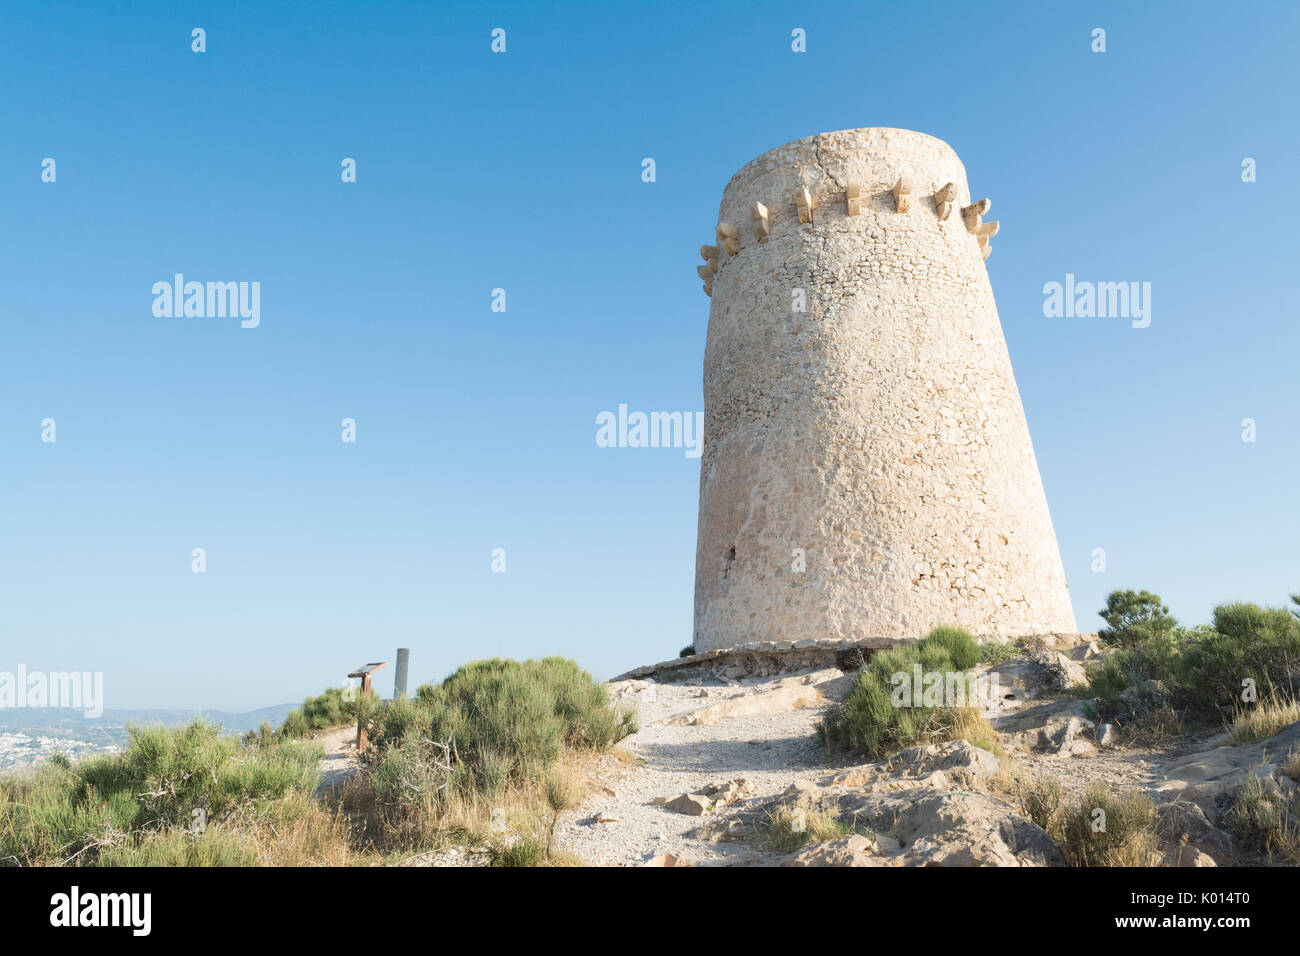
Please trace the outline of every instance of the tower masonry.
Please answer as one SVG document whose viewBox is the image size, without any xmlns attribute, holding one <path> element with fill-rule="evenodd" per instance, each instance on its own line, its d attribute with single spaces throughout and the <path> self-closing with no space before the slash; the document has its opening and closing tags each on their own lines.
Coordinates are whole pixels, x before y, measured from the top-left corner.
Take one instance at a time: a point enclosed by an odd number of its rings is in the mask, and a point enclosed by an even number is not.
<svg viewBox="0 0 1300 956">
<path fill-rule="evenodd" d="M 694 639 L 697 653 L 753 641 L 922 636 L 935 625 L 956 624 L 976 634 L 1010 636 L 1076 630 L 1059 551 L 986 268 L 998 222 L 987 220 L 989 200 L 972 200 L 962 163 L 946 142 L 911 130 L 870 128 L 819 134 L 773 149 L 741 168 L 724 190 L 713 244 L 701 247 L 700 275 L 711 298 L 704 366 L 704 434 L 697 547 Z"/>
</svg>

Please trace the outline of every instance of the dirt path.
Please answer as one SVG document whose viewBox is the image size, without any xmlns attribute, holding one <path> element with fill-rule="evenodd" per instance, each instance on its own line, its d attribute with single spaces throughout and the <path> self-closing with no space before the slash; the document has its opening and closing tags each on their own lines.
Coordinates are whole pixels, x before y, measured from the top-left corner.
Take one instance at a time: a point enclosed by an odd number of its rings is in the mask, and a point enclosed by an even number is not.
<svg viewBox="0 0 1300 956">
<path fill-rule="evenodd" d="M 754 838 L 712 842 L 697 832 L 702 826 L 716 830 L 720 822 L 768 801 L 797 781 L 826 779 L 828 773 L 864 763 L 848 754 L 828 755 L 815 735 L 815 724 L 832 704 L 826 698 L 799 709 L 724 718 L 704 726 L 673 723 L 673 719 L 722 701 L 761 695 L 775 687 L 779 678 L 725 682 L 706 680 L 683 684 L 630 681 L 611 686 L 616 696 L 638 707 L 642 729 L 621 744 L 635 762 L 606 755 L 598 760 L 595 787 L 581 806 L 563 817 L 559 844 L 591 866 L 640 865 L 656 855 L 671 854 L 697 865 L 746 865 L 782 863 L 786 858 L 771 852 Z M 1160 773 L 1163 754 L 1131 751 L 1101 751 L 1081 757 L 1015 752 L 1002 759 L 1003 768 L 1058 775 L 1069 792 L 1099 780 L 1119 789 L 1146 789 Z M 673 798 L 742 777 L 751 785 L 746 799 L 700 816 L 690 816 L 655 804 L 656 798 Z"/>
<path fill-rule="evenodd" d="M 750 800 L 775 796 L 796 781 L 835 767 L 816 738 L 813 728 L 829 703 L 825 701 L 796 710 L 725 718 L 703 727 L 670 724 L 670 719 L 722 701 L 759 693 L 775 685 L 775 679 L 732 684 L 661 684 L 633 681 L 623 701 L 638 705 L 642 730 L 623 741 L 623 748 L 644 763 L 636 765 L 609 756 L 601 760 L 598 784 L 587 800 L 564 821 L 561 845 L 591 865 L 638 865 L 651 856 L 667 853 L 685 857 L 695 863 L 758 863 L 776 859 L 751 842 L 710 843 L 689 834 L 710 817 L 689 816 L 654 804 L 654 798 L 671 798 L 743 776 L 753 788 Z M 593 822 L 599 812 L 614 818 L 609 822 Z"/>
<path fill-rule="evenodd" d="M 350 777 L 357 770 L 355 743 L 357 730 L 353 725 L 327 731 L 313 738 L 313 742 L 319 744 L 325 751 L 319 765 L 321 780 L 317 789 L 317 795 L 330 790 Z"/>
</svg>

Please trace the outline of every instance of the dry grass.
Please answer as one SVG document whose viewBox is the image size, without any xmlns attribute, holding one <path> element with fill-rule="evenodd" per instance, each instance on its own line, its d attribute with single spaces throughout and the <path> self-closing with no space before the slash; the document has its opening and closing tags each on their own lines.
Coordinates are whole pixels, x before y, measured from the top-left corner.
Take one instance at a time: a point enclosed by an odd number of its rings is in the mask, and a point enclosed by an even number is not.
<svg viewBox="0 0 1300 956">
<path fill-rule="evenodd" d="M 845 836 L 853 832 L 853 827 L 839 819 L 836 815 L 827 811 L 780 807 L 773 811 L 767 811 L 767 820 L 762 832 L 766 843 L 773 850 L 780 853 L 790 853 L 810 844 L 819 843 Z"/>
<path fill-rule="evenodd" d="M 555 801 L 564 809 L 581 803 L 590 789 L 599 756 L 589 751 L 566 751 L 543 779 L 508 784 L 494 798 L 479 792 L 449 789 L 440 801 L 407 803 L 397 814 L 391 806 L 377 806 L 371 783 L 363 774 L 351 777 L 341 789 L 340 818 L 352 821 L 353 851 L 371 859 L 398 859 L 457 846 L 486 848 L 498 865 L 521 866 L 532 858 L 527 844 L 511 850 L 512 845 L 534 839 L 542 849 L 542 865 L 571 865 L 577 862 L 552 842 L 551 859 L 546 860 L 547 839 L 556 816 Z M 509 834 L 518 838 L 507 845 Z"/>
<path fill-rule="evenodd" d="M 1235 745 L 1256 743 L 1274 735 L 1300 720 L 1300 701 L 1274 696 L 1258 703 L 1254 707 L 1238 709 L 1227 729 L 1230 736 L 1231 743 Z"/>
<path fill-rule="evenodd" d="M 982 716 L 977 708 L 952 708 L 939 712 L 939 727 L 935 742 L 943 742 L 959 739 L 963 739 L 975 746 L 988 751 L 1000 757 L 1005 755 L 1005 749 L 998 733 L 987 719 Z"/>
<path fill-rule="evenodd" d="M 1158 865 L 1160 858 L 1154 826 L 1154 805 L 1149 798 L 1141 794 L 1116 792 L 1104 783 L 1095 783 L 1088 787 L 1071 807 L 1057 815 L 1049 832 L 1060 846 L 1071 865 L 1093 867 L 1125 867 Z"/>
<path fill-rule="evenodd" d="M 1155 705 L 1143 710 L 1132 720 L 1119 729 L 1118 736 L 1120 745 L 1151 748 L 1159 748 L 1168 746 L 1185 733 L 1185 721 L 1183 715 L 1166 703 Z"/>
<path fill-rule="evenodd" d="M 1090 867 L 1148 867 L 1160 864 L 1159 840 L 1154 828 L 1155 816 L 1153 803 L 1143 794 L 1115 792 L 1107 783 L 1094 783 L 1072 800 L 1060 779 L 1052 775 L 1033 775 L 1015 771 L 1004 771 L 992 778 L 989 784 L 1015 801 L 1022 814 L 1045 830 L 1062 851 L 1070 865 Z"/>
<path fill-rule="evenodd" d="M 1247 845 L 1265 854 L 1270 860 L 1293 865 L 1300 864 L 1300 797 L 1288 797 L 1258 778 L 1252 778 L 1243 785 L 1236 795 L 1228 816 L 1236 835 Z M 1288 774 L 1295 764 L 1295 754 L 1291 754 L 1288 765 Z"/>
<path fill-rule="evenodd" d="M 1283 763 L 1283 772 L 1293 780 L 1300 782 L 1300 752 L 1294 749 L 1289 752 L 1287 757 Z"/>
<path fill-rule="evenodd" d="M 1050 834 L 1059 830 L 1059 823 L 1064 804 L 1065 792 L 1060 779 L 1050 774 L 1018 780 L 1015 792 L 1019 806 L 1026 817 Z"/>
<path fill-rule="evenodd" d="M 629 751 L 625 748 L 621 746 L 615 746 L 608 751 L 608 754 L 616 759 L 621 763 L 635 767 L 641 766 L 646 763 L 645 759 Z"/>
<path fill-rule="evenodd" d="M 349 827 L 346 819 L 337 808 L 332 810 L 317 803 L 311 803 L 260 821 L 249 829 L 258 865 L 267 866 L 300 867 L 345 866 L 365 860 L 356 859 L 349 845 Z"/>
</svg>

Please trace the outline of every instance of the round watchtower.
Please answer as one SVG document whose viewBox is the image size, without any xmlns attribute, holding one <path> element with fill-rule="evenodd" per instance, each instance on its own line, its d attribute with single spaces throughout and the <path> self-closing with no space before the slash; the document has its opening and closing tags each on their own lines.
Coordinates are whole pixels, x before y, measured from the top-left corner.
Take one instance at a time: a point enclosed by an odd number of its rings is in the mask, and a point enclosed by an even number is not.
<svg viewBox="0 0 1300 956">
<path fill-rule="evenodd" d="M 873 128 L 819 134 L 768 151 L 737 172 L 724 191 L 713 244 L 703 246 L 700 273 L 712 298 L 704 363 L 705 420 L 697 548 L 694 639 L 697 652 L 753 641 L 921 636 L 934 626 L 953 623 L 978 634 L 1016 635 L 1076 630 L 1060 555 L 984 261 L 998 223 L 985 220 L 988 200 L 972 201 L 962 163 L 944 141 L 913 131 Z"/>
</svg>

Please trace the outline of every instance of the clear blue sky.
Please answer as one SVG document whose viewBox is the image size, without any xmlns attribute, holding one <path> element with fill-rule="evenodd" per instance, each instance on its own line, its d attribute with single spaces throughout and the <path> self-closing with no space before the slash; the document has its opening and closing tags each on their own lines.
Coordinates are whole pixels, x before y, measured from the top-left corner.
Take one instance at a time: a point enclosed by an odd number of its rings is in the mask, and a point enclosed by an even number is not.
<svg viewBox="0 0 1300 956">
<path fill-rule="evenodd" d="M 245 709 L 295 699 L 338 681 L 352 666 L 411 646 L 413 684 L 483 656 L 570 655 L 601 676 L 674 655 L 691 637 L 699 462 L 674 449 L 598 449 L 594 417 L 605 409 L 698 410 L 708 302 L 694 273 L 727 178 L 760 151 L 815 132 L 872 125 L 918 129 L 949 141 L 1002 226 L 989 267 L 1082 630 L 1094 630 L 1105 592 L 1124 585 L 1158 590 L 1182 620 L 1201 622 L 1222 598 L 1278 603 L 1300 586 L 1297 213 L 1300 5 L 1280 4 L 743 4 L 663 3 L 374 3 L 6 4 L 0 14 L 0 221 L 4 237 L 0 318 L 0 669 L 103 670 L 107 707 L 187 706 Z M 178 271 L 192 279 L 260 281 L 261 324 L 153 317 L 151 286 Z M 1042 286 L 1065 278 L 1152 283 L 1152 322 L 1044 318 Z M 507 29 L 507 53 L 489 52 L 492 28 Z M 342 157 L 357 159 L 358 182 L 340 182 Z M 207 53 L 191 53 L 191 28 L 207 29 Z M 1107 53 L 1090 52 L 1092 28 L 1107 29 Z M 357 420 L 358 442 L 340 442 L 342 418 Z M 807 30 L 807 53 L 790 52 L 792 28 Z M 207 573 L 191 573 L 192 548 L 206 548 Z M 1107 573 L 1089 570 L 1094 547 L 1107 549 Z M 1242 158 L 1257 160 L 1258 182 L 1241 182 Z M 57 420 L 57 443 L 41 443 L 42 419 Z M 508 572 L 491 573 L 494 547 L 506 548 Z M 41 183 L 43 158 L 57 160 L 57 182 Z M 1244 417 L 1257 420 L 1258 441 L 1240 441 Z M 657 160 L 657 182 L 641 181 L 642 158 Z M 490 311 L 495 287 L 507 289 L 507 312 Z"/>
</svg>

